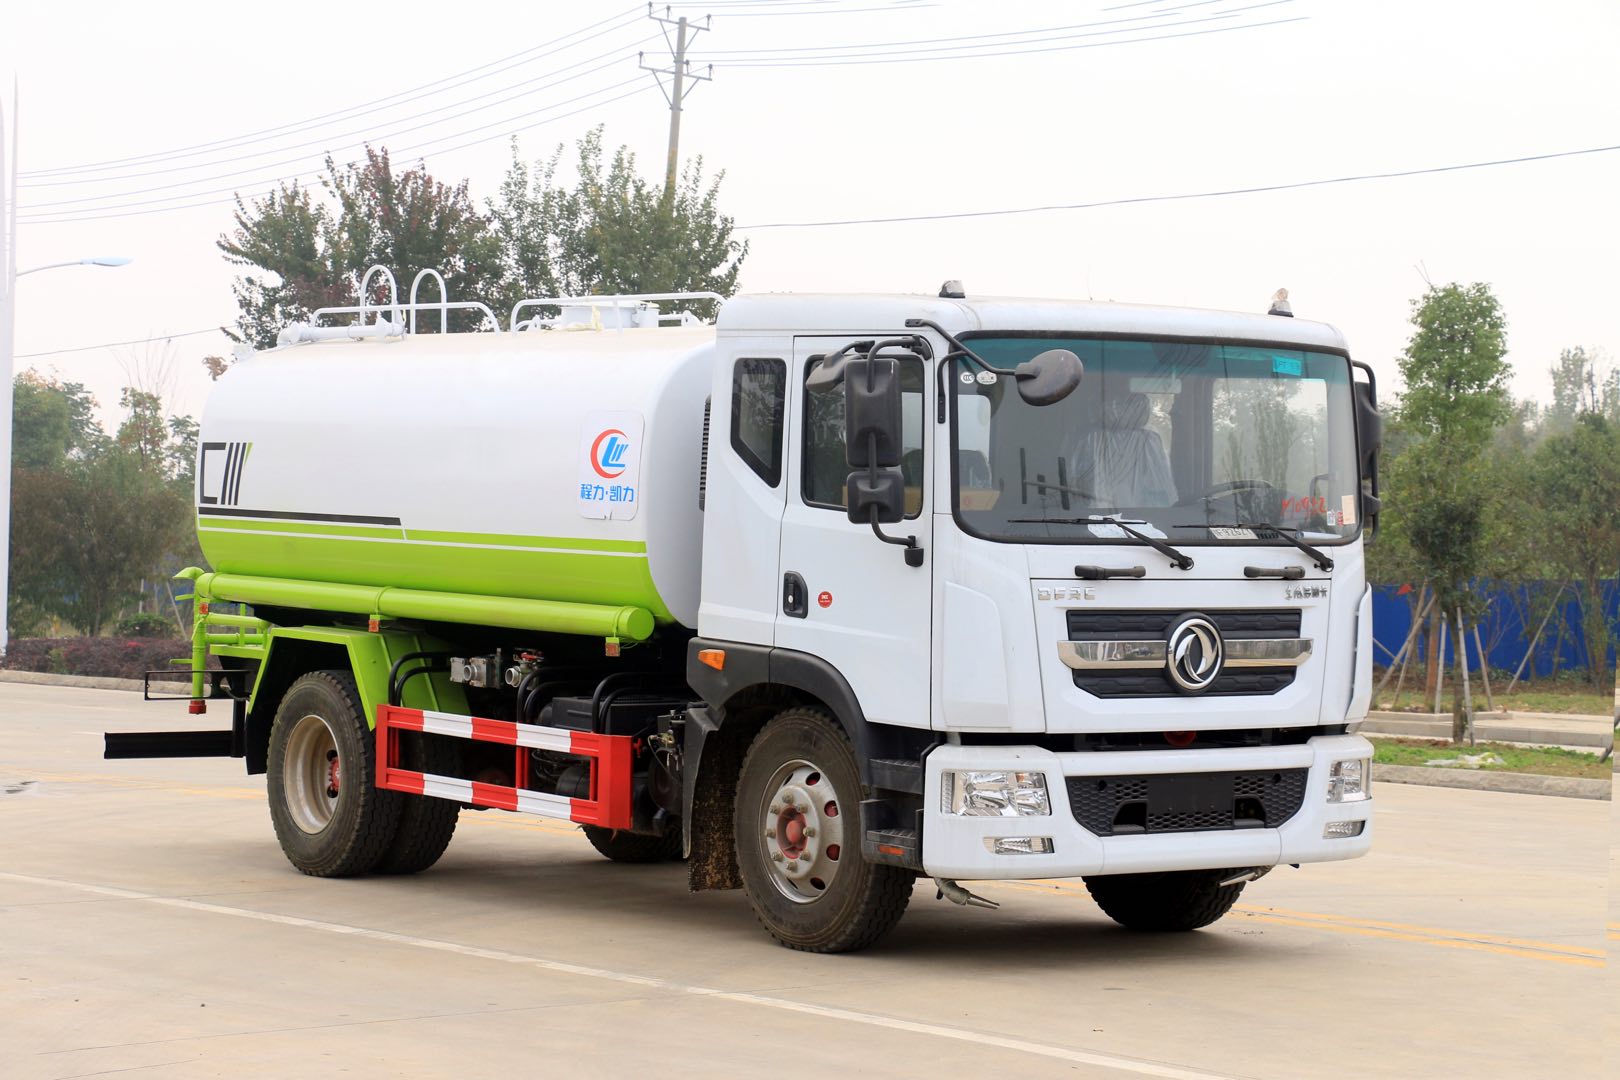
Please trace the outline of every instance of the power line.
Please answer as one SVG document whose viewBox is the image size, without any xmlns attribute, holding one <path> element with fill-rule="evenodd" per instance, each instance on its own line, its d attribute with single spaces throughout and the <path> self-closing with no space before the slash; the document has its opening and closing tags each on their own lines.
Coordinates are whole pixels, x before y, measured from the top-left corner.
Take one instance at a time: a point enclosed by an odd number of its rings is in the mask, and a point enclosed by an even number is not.
<svg viewBox="0 0 1620 1080">
<path fill-rule="evenodd" d="M 1002 57 L 1106 47 L 1269 27 L 1308 20 L 1308 15 L 1172 33 L 1151 33 L 1147 36 L 1096 42 L 1081 42 L 1038 48 L 1009 47 L 988 51 L 972 46 L 957 46 L 920 49 L 905 49 L 781 60 L 765 53 L 755 57 L 725 58 L 724 62 L 739 67 L 764 68 L 846 66 Z M 1143 27 L 1054 36 L 1006 44 L 1010 46 L 1043 44 L 1048 41 L 1072 41 L 1077 38 L 1111 36 L 1202 24 L 1237 17 L 1235 12 Z M 1293 0 L 1268 0 L 1252 7 L 1269 7 Z"/>
<path fill-rule="evenodd" d="M 21 176 L 29 178 L 85 171 L 97 171 L 174 156 L 183 156 L 188 152 L 247 142 L 262 136 L 303 129 L 330 119 L 346 119 L 372 108 L 452 82 L 457 86 L 488 77 L 529 61 L 521 61 L 474 78 L 464 78 L 547 48 L 613 21 L 621 24 L 600 32 L 604 34 L 639 21 L 641 9 L 640 4 L 572 32 L 476 67 L 358 105 L 254 132 L 165 151 L 92 163 L 23 172 Z M 602 35 L 597 33 L 586 40 Z"/>
<path fill-rule="evenodd" d="M 1130 197 L 1082 203 L 1045 205 L 1029 207 L 902 216 L 818 221 L 776 222 L 734 226 L 737 231 L 750 230 L 823 227 L 898 223 L 1009 216 L 1065 210 L 1079 210 L 1141 204 L 1204 199 L 1443 173 L 1620 151 L 1620 144 L 1510 158 L 1378 173 L 1370 173 L 1285 183 L 1177 194 Z"/>
<path fill-rule="evenodd" d="M 158 341 L 167 341 L 213 333 L 228 333 L 223 327 L 211 327 L 205 329 L 175 334 L 161 335 L 146 338 L 29 353 L 17 354 L 15 359 L 26 359 L 134 345 L 145 344 Z"/>
<path fill-rule="evenodd" d="M 654 34 L 540 75 L 416 113 L 386 121 L 391 124 L 406 123 L 485 99 L 521 87 L 531 87 L 487 104 L 404 130 L 408 131 L 447 122 L 591 75 L 608 67 L 622 57 L 623 50 L 656 39 Z M 336 135 L 324 135 L 303 142 L 282 146 L 273 146 L 233 157 L 102 177 L 20 184 L 19 188 L 58 187 L 106 184 L 143 177 L 180 173 L 247 160 L 275 153 L 325 145 L 367 134 L 369 125 Z M 319 155 L 306 153 L 281 161 L 215 175 L 107 195 L 29 204 L 33 208 L 74 202 L 97 201 L 223 179 L 261 169 L 279 167 Z M 615 59 L 564 78 L 555 77 L 606 57 Z"/>
<path fill-rule="evenodd" d="M 138 210 L 119 207 L 87 208 L 87 212 L 65 213 L 54 216 L 40 216 L 19 218 L 21 224 L 55 224 L 138 216 L 207 206 L 233 204 L 236 200 L 234 194 L 232 198 L 215 198 Z M 533 129 L 653 90 L 651 84 L 643 84 L 635 89 L 547 118 L 448 147 L 438 148 L 435 153 L 447 154 Z M 550 106 L 476 128 L 398 149 L 393 153 L 408 154 L 422 150 L 436 142 L 441 142 L 549 110 Z M 321 176 L 319 171 L 264 181 L 278 183 Z M 593 96 L 626 84 L 641 82 L 639 76 L 582 96 Z M 139 206 L 154 202 L 167 202 L 188 197 L 181 195 L 124 205 Z M 259 190 L 250 194 L 248 198 L 258 198 L 270 194 L 271 190 Z M 103 210 L 112 212 L 88 212 L 93 210 Z"/>
<path fill-rule="evenodd" d="M 290 158 L 264 164 L 253 169 L 234 170 L 184 181 L 178 181 L 108 194 L 21 204 L 19 208 L 22 212 L 71 213 L 71 210 L 52 210 L 47 208 L 70 206 L 86 203 L 102 203 L 131 196 L 190 187 L 218 180 L 230 180 L 267 169 L 280 168 L 323 156 L 319 154 L 301 154 Z M 476 114 L 496 105 L 505 104 L 526 96 L 535 91 L 526 91 L 484 106 L 480 106 L 424 124 L 419 124 L 368 137 L 363 142 L 375 141 L 380 142 Z M 616 65 L 623 57 L 617 57 L 595 67 L 558 81 L 550 86 L 535 89 L 551 89 L 576 79 L 584 78 Z M 540 111 L 577 101 L 585 97 L 624 85 L 632 79 L 541 107 Z M 227 188 L 191 192 L 169 198 L 183 198 L 231 190 L 240 185 L 234 184 Z M 336 137 L 345 139 L 364 133 L 362 129 Z M 339 143 L 339 149 L 350 149 L 362 143 Z M 168 199 L 144 200 L 149 203 L 168 201 Z M 453 138 L 464 133 L 457 133 L 446 137 Z M 299 175 L 318 175 L 318 173 L 307 173 Z M 123 205 L 140 205 L 140 203 L 128 203 Z M 101 209 L 93 206 L 84 209 Z M 257 183 L 265 181 L 243 181 Z M 318 140 L 310 145 L 325 141 Z"/>
</svg>

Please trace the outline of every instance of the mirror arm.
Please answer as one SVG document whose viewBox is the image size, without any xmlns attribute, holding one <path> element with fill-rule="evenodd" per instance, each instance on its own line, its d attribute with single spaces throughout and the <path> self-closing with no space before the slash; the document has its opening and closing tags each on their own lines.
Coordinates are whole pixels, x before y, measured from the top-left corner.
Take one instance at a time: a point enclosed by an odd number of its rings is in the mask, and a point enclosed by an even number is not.
<svg viewBox="0 0 1620 1080">
<path fill-rule="evenodd" d="M 1008 373 L 995 369 L 952 334 L 934 321 L 921 318 L 907 318 L 904 325 L 910 329 L 927 328 L 940 335 L 950 347 L 950 351 L 943 357 L 936 373 L 937 397 L 937 410 L 936 423 L 944 423 L 947 418 L 947 395 L 944 371 L 954 359 L 966 359 L 998 377 Z"/>
<path fill-rule="evenodd" d="M 914 534 L 903 537 L 889 535 L 883 532 L 879 524 L 877 507 L 873 507 L 871 513 L 872 517 L 871 526 L 875 536 L 883 543 L 905 547 L 904 557 L 907 565 L 913 567 L 920 567 L 924 560 L 924 550 L 918 543 Z"/>
</svg>

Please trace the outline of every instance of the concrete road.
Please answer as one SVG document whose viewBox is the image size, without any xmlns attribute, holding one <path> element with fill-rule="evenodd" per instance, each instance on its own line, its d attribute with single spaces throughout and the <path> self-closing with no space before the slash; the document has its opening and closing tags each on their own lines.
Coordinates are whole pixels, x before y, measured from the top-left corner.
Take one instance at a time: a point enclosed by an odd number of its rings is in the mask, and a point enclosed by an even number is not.
<svg viewBox="0 0 1620 1080">
<path fill-rule="evenodd" d="M 1605 1074 L 1602 1033 L 1620 1017 L 1603 964 L 1617 918 L 1608 908 L 1610 805 L 1591 801 L 1398 786 L 1380 787 L 1376 854 L 1353 863 L 1280 870 L 1250 887 L 1236 913 L 1198 934 L 1148 938 L 1114 928 L 1075 882 L 984 884 L 1001 911 L 956 909 L 921 884 L 901 928 L 871 952 L 833 957 L 797 954 L 770 943 L 737 893 L 688 895 L 682 866 L 628 867 L 606 863 L 570 827 L 496 812 L 469 813 L 442 863 L 414 879 L 310 880 L 285 864 L 270 830 L 261 777 L 247 778 L 236 760 L 102 762 L 100 732 L 187 726 L 178 705 L 143 704 L 130 693 L 0 683 L 0 1077 L 310 1077 L 317 1076 L 824 1077 L 1057 1076 L 1080 1077 L 1596 1077 Z"/>
</svg>

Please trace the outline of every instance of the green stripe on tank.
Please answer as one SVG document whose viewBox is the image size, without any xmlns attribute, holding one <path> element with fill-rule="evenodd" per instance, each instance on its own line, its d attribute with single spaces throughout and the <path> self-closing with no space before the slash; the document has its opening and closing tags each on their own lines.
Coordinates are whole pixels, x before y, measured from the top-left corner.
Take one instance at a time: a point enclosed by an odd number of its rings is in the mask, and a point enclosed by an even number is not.
<svg viewBox="0 0 1620 1080">
<path fill-rule="evenodd" d="M 645 608 L 661 624 L 674 619 L 654 587 L 645 553 L 608 550 L 592 552 L 511 546 L 469 547 L 447 542 L 405 543 L 391 537 L 296 535 L 276 535 L 270 531 L 205 529 L 198 532 L 205 556 L 221 573 L 501 597 Z M 559 544 L 593 543 L 599 546 L 642 547 L 638 542 L 558 540 Z M 464 544 L 490 542 L 471 538 L 481 534 L 431 533 L 437 537 L 459 536 Z"/>
<path fill-rule="evenodd" d="M 561 537 L 541 537 L 505 534 L 467 533 L 411 529 L 406 532 L 406 539 L 425 542 L 567 550 L 613 552 L 641 554 L 647 549 L 644 542 Z"/>
<path fill-rule="evenodd" d="M 403 538 L 403 530 L 399 527 L 354 526 L 331 523 L 310 523 L 260 520 L 203 516 L 198 519 L 198 528 L 213 530 L 223 529 L 287 533 L 303 535 L 389 539 L 398 540 Z"/>
</svg>

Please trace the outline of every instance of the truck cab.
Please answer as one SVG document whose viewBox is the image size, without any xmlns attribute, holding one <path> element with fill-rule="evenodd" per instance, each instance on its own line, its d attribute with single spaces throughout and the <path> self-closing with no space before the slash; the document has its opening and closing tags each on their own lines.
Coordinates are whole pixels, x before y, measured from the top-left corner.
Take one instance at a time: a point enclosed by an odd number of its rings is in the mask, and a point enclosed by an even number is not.
<svg viewBox="0 0 1620 1080">
<path fill-rule="evenodd" d="M 1064 301 L 791 295 L 737 298 L 720 316 L 706 464 L 702 604 L 693 649 L 756 673 L 732 675 L 694 662 L 690 681 L 717 713 L 789 680 L 816 688 L 864 752 L 869 858 L 909 864 L 940 880 L 1132 875 L 1202 871 L 1253 875 L 1280 864 L 1355 858 L 1371 844 L 1370 745 L 1356 733 L 1371 694 L 1371 614 L 1362 547 L 1376 518 L 1377 427 L 1370 370 L 1356 366 L 1332 326 L 1288 317 Z M 880 357 L 893 376 L 883 441 L 895 444 L 882 469 L 849 452 L 848 379 L 818 387 L 817 370 L 853 357 Z M 1029 400 L 1030 367 L 1057 352 L 1078 362 L 1078 380 L 1059 400 Z M 901 492 L 877 524 L 848 505 L 869 470 Z"/>
</svg>

